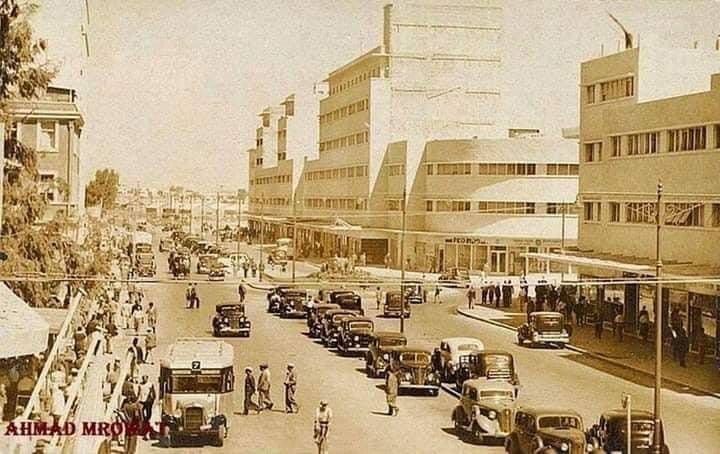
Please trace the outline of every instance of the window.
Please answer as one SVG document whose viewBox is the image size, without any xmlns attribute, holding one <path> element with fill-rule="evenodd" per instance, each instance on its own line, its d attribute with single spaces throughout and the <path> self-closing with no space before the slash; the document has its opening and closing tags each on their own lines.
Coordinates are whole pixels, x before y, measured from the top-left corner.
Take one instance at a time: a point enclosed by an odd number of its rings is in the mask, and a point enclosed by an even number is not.
<svg viewBox="0 0 720 454">
<path fill-rule="evenodd" d="M 451 204 L 451 211 L 470 211 L 471 209 L 471 202 L 469 201 L 452 201 Z"/>
<path fill-rule="evenodd" d="M 595 102 L 595 85 L 590 85 L 586 87 L 586 98 L 587 104 L 594 104 Z"/>
<path fill-rule="evenodd" d="M 385 200 L 385 209 L 388 211 L 401 211 L 402 209 L 402 201 L 398 199 L 389 199 Z"/>
<path fill-rule="evenodd" d="M 436 211 L 441 211 L 445 212 L 447 211 L 451 211 L 452 207 L 451 202 L 446 200 L 437 200 L 435 204 Z"/>
<path fill-rule="evenodd" d="M 57 147 L 56 136 L 56 123 L 53 121 L 40 121 L 38 124 L 38 151 L 55 151 Z"/>
<path fill-rule="evenodd" d="M 609 217 L 610 222 L 616 222 L 614 223 L 620 222 L 620 203 L 616 202 L 610 202 L 609 205 Z"/>
<path fill-rule="evenodd" d="M 632 76 L 619 79 L 603 82 L 600 83 L 600 101 L 606 101 L 634 96 L 634 80 Z"/>
<path fill-rule="evenodd" d="M 704 225 L 703 219 L 704 215 L 703 203 L 665 203 L 664 222 L 665 225 L 694 227 L 700 227 Z"/>
<path fill-rule="evenodd" d="M 720 227 L 720 203 L 713 203 L 712 206 L 712 227 Z"/>
<path fill-rule="evenodd" d="M 560 212 L 559 208 L 559 204 L 550 202 L 547 205 L 547 214 L 557 214 Z"/>
<path fill-rule="evenodd" d="M 454 163 L 452 164 L 437 164 L 437 175 L 471 175 L 471 163 Z"/>
<path fill-rule="evenodd" d="M 656 204 L 651 202 L 631 202 L 625 204 L 625 222 L 639 224 L 654 224 L 656 221 L 655 217 L 656 215 Z"/>
<path fill-rule="evenodd" d="M 270 125 L 270 119 L 269 115 L 263 115 L 262 120 L 262 126 L 265 127 L 269 127 Z"/>
<path fill-rule="evenodd" d="M 613 136 L 609 139 L 611 139 L 611 150 L 612 148 L 611 154 L 614 158 L 615 157 L 621 156 L 621 142 L 622 144 L 621 136 Z"/>
<path fill-rule="evenodd" d="M 285 160 L 286 158 L 286 153 L 284 152 L 280 152 L 282 153 L 278 153 L 278 160 Z"/>
<path fill-rule="evenodd" d="M 585 162 L 594 162 L 601 161 L 602 157 L 602 142 L 594 142 L 590 143 L 584 143 L 584 158 Z"/>
<path fill-rule="evenodd" d="M 659 133 L 655 132 L 649 133 L 635 134 L 627 136 L 627 155 L 653 154 L 658 152 Z"/>
<path fill-rule="evenodd" d="M 600 214 L 601 206 L 600 202 L 585 202 L 583 206 L 584 206 L 584 221 L 589 222 L 600 222 L 601 218 Z"/>
<path fill-rule="evenodd" d="M 431 200 L 426 200 L 425 203 L 425 211 L 430 212 L 434 211 L 433 210 L 433 201 Z"/>
<path fill-rule="evenodd" d="M 706 130 L 705 126 L 698 126 L 700 127 L 695 127 L 672 130 L 668 130 L 668 152 L 701 150 L 706 148 Z"/>
<path fill-rule="evenodd" d="M 57 200 L 58 194 L 57 188 L 55 184 L 55 175 L 48 173 L 40 173 L 40 178 L 39 185 L 41 193 L 45 198 L 47 202 L 53 202 Z"/>
<path fill-rule="evenodd" d="M 432 164 L 428 164 L 427 166 L 426 164 L 426 169 L 427 175 L 433 175 L 434 171 L 434 165 Z"/>
<path fill-rule="evenodd" d="M 715 148 L 720 148 L 720 124 L 718 124 L 714 126 L 715 136 Z"/>
</svg>

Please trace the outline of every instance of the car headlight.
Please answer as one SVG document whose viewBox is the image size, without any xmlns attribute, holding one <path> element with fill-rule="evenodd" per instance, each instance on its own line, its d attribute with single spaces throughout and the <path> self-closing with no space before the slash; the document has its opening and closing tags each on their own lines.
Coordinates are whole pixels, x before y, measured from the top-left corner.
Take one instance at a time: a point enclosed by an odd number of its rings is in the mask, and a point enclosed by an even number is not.
<svg viewBox="0 0 720 454">
<path fill-rule="evenodd" d="M 382 359 L 386 360 L 385 361 L 389 360 L 389 354 L 385 353 L 382 355 Z"/>
<path fill-rule="evenodd" d="M 405 375 L 405 379 L 409 381 L 411 381 L 412 377 L 411 373 L 410 372 L 406 372 Z"/>
<path fill-rule="evenodd" d="M 565 452 L 569 450 L 569 446 L 568 443 L 564 442 L 563 441 L 560 445 L 560 450 Z"/>
<path fill-rule="evenodd" d="M 490 410 L 488 413 L 488 418 L 491 419 L 495 419 L 497 418 L 497 414 L 494 410 Z"/>
<path fill-rule="evenodd" d="M 354 336 L 353 340 L 356 342 L 359 341 L 359 336 Z"/>
</svg>

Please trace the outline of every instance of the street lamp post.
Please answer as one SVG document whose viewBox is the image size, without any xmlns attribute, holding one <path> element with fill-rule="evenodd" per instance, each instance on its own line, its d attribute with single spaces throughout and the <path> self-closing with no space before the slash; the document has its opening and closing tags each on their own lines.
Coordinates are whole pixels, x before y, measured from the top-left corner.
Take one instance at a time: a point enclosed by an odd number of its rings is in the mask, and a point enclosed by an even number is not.
<svg viewBox="0 0 720 454">
<path fill-rule="evenodd" d="M 406 299 L 404 287 L 405 275 L 405 242 L 406 220 L 406 186 L 403 190 L 402 207 L 401 226 L 400 249 L 401 271 L 401 283 L 400 287 L 401 293 L 400 298 L 401 302 L 400 319 L 400 332 L 404 334 L 404 325 L 405 317 L 404 313 L 405 309 Z"/>
<path fill-rule="evenodd" d="M 562 202 L 561 228 L 561 254 L 564 255 L 565 253 L 565 231 L 566 231 L 565 227 L 566 211 L 566 204 Z"/>
<path fill-rule="evenodd" d="M 293 250 L 292 259 L 292 263 L 291 267 L 292 269 L 292 282 L 295 283 L 296 277 L 296 256 L 298 249 L 297 238 L 296 200 L 295 194 L 293 194 L 292 201 L 293 205 L 292 216 L 292 246 Z"/>
<path fill-rule="evenodd" d="M 220 241 L 219 232 L 219 224 L 220 202 L 220 195 L 219 191 L 217 192 L 216 193 L 216 223 L 215 234 L 216 246 L 219 246 Z"/>
<path fill-rule="evenodd" d="M 204 204 L 205 198 L 204 194 L 202 194 L 201 197 L 201 221 L 200 236 L 204 241 L 204 237 L 205 217 Z"/>
<path fill-rule="evenodd" d="M 237 194 L 237 199 L 238 219 L 237 217 L 236 249 L 237 255 L 236 253 L 235 268 L 239 276 L 239 263 L 241 235 L 241 218 L 242 214 L 241 193 L 240 189 L 238 189 Z"/>
<path fill-rule="evenodd" d="M 259 281 L 262 282 L 262 272 L 264 268 L 263 261 L 263 255 L 264 233 L 264 195 L 261 195 L 260 204 L 261 208 L 260 215 L 260 249 L 258 269 L 259 275 Z"/>
<path fill-rule="evenodd" d="M 661 280 L 663 265 L 662 261 L 661 248 L 662 201 L 663 185 L 659 180 L 657 186 L 656 215 L 656 291 L 655 310 L 655 345 L 656 349 L 655 356 L 655 376 L 654 399 L 654 429 L 653 454 L 662 454 L 663 450 L 661 432 L 662 423 L 661 410 L 662 366 L 663 331 L 662 302 L 662 285 Z"/>
<path fill-rule="evenodd" d="M 189 223 L 189 234 L 192 235 L 192 222 L 193 214 L 192 212 L 194 195 L 191 192 L 190 199 L 190 204 Z"/>
</svg>

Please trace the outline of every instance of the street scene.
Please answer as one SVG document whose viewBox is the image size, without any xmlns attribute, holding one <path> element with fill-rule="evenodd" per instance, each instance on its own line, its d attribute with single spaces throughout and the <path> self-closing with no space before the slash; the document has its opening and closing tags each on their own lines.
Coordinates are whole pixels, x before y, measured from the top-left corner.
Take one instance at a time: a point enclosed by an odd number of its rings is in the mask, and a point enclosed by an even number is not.
<svg viewBox="0 0 720 454">
<path fill-rule="evenodd" d="M 718 1 L 411 0 L 148 2 L 138 0 L 101 2 L 0 0 L 0 149 L 4 157 L 0 217 L 0 454 L 59 453 L 507 453 L 512 454 L 713 453 L 720 442 L 720 27 Z"/>
</svg>

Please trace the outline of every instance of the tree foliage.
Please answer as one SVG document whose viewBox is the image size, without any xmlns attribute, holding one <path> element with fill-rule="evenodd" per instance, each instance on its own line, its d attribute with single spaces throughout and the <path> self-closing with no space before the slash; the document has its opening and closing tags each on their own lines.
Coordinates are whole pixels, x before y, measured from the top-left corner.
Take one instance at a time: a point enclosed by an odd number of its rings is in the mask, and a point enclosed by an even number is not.
<svg viewBox="0 0 720 454">
<path fill-rule="evenodd" d="M 11 115 L 8 111 L 9 101 L 16 98 L 33 99 L 44 93 L 55 74 L 55 68 L 44 59 L 45 42 L 34 39 L 28 17 L 37 7 L 27 3 L 20 5 L 14 0 L 0 0 L 0 114 L 6 126 L 4 146 L 3 213 L 0 247 L 9 258 L 0 264 L 0 275 L 18 277 L 6 283 L 28 303 L 39 306 L 44 305 L 54 293 L 60 281 L 47 278 L 56 276 L 61 279 L 68 275 L 95 275 L 107 273 L 109 266 L 108 257 L 99 251 L 98 232 L 91 231 L 82 247 L 67 236 L 73 226 L 65 219 L 59 217 L 46 224 L 38 224 L 46 211 L 47 203 L 40 187 L 36 151 L 23 144 L 10 134 Z M 93 282 L 79 282 L 92 290 Z"/>
<path fill-rule="evenodd" d="M 118 173 L 114 170 L 110 169 L 104 169 L 96 172 L 94 179 L 86 186 L 86 206 L 93 206 L 101 204 L 104 209 L 114 208 L 116 202 L 120 181 Z"/>
</svg>

